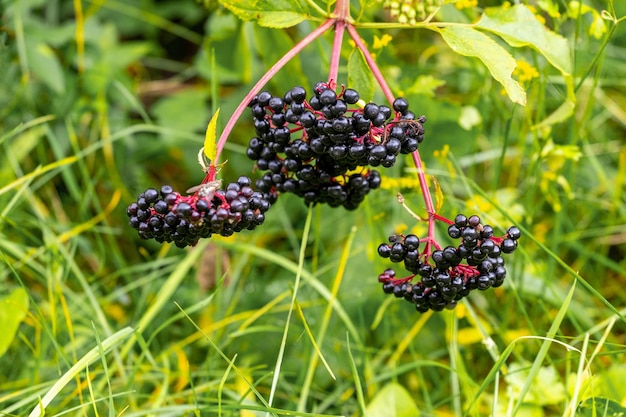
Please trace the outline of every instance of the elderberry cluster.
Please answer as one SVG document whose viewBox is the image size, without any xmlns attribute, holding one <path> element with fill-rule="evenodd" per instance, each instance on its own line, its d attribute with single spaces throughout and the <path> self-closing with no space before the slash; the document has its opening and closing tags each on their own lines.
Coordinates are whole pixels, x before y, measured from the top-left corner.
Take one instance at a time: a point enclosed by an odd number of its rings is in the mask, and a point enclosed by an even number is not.
<svg viewBox="0 0 626 417">
<path fill-rule="evenodd" d="M 244 230 L 253 230 L 264 222 L 266 212 L 275 200 L 275 195 L 252 190 L 250 178 L 242 176 L 235 182 L 231 183 L 224 189 L 206 189 L 189 196 L 182 196 L 168 185 L 161 186 L 160 191 L 150 188 L 140 194 L 137 201 L 130 204 L 127 209 L 130 226 L 138 230 L 139 236 L 144 239 L 154 239 L 158 242 L 174 242 L 177 247 L 193 246 L 202 238 L 207 238 L 214 234 L 225 236 Z"/>
<path fill-rule="evenodd" d="M 359 94 L 355 89 L 343 88 L 339 94 L 326 83 L 318 82 L 314 88 L 314 95 L 307 100 L 307 91 L 302 87 L 293 87 L 282 98 L 265 91 L 256 96 L 249 105 L 253 117 L 256 136 L 251 138 L 247 150 L 248 157 L 256 162 L 256 167 L 264 173 L 256 183 L 257 187 L 264 192 L 276 191 L 293 193 L 303 198 L 306 203 L 326 203 L 333 207 L 341 206 L 355 210 L 371 189 L 380 187 L 380 173 L 367 167 L 390 167 L 394 165 L 399 154 L 408 154 L 415 151 L 424 138 L 423 124 L 426 120 L 424 116 L 417 117 L 409 109 L 408 101 L 403 98 L 396 99 L 391 107 L 369 103 L 359 108 Z"/>
<path fill-rule="evenodd" d="M 423 312 L 430 310 L 440 311 L 446 308 L 454 308 L 459 300 L 466 296 L 474 289 L 483 290 L 502 285 L 506 276 L 505 264 L 502 254 L 512 253 L 516 248 L 521 234 L 519 228 L 511 226 L 503 237 L 495 237 L 493 227 L 481 224 L 480 218 L 475 215 L 468 217 L 460 213 L 448 227 L 448 235 L 454 239 L 460 239 L 459 246 L 448 246 L 428 253 L 428 249 L 420 252 L 420 240 L 415 234 L 389 236 L 389 243 L 382 243 L 378 248 L 378 253 L 381 257 L 390 259 L 394 263 L 404 263 L 404 268 L 412 274 L 403 278 L 397 278 L 394 269 L 387 269 L 377 278 L 383 285 L 384 292 L 414 303 L 418 311 Z"/>
</svg>

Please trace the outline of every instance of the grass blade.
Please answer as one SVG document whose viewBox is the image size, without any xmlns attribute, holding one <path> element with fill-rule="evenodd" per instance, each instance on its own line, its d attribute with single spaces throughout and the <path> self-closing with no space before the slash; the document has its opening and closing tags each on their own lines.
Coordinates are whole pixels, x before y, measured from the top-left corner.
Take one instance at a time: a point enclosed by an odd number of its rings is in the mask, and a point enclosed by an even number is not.
<svg viewBox="0 0 626 417">
<path fill-rule="evenodd" d="M 40 417 L 45 415 L 45 409 L 71 380 L 75 378 L 77 374 L 85 369 L 89 364 L 93 362 L 126 339 L 135 331 L 129 327 L 125 327 L 107 338 L 88 352 L 65 373 L 59 379 L 46 393 L 34 409 L 30 412 L 29 417 Z"/>
</svg>

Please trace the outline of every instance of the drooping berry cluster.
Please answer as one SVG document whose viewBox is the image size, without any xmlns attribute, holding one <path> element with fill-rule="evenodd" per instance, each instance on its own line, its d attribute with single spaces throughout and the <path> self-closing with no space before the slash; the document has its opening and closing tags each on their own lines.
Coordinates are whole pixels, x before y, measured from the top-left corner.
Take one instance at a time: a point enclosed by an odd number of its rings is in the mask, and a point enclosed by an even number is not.
<svg viewBox="0 0 626 417">
<path fill-rule="evenodd" d="M 307 101 L 307 91 L 302 87 L 294 87 L 282 97 L 274 96 L 268 92 L 263 92 L 256 96 L 249 105 L 253 116 L 256 136 L 250 139 L 247 151 L 248 157 L 256 162 L 256 167 L 265 172 L 257 182 L 258 188 L 263 191 L 291 192 L 303 198 L 306 203 L 326 203 L 332 206 L 341 206 L 355 210 L 370 190 L 380 187 L 380 174 L 369 167 L 390 167 L 394 165 L 399 154 L 407 154 L 415 151 L 424 137 L 424 116 L 417 117 L 409 109 L 408 101 L 403 98 L 396 99 L 391 107 L 369 103 L 362 107 L 356 106 L 360 99 L 358 91 L 344 87 L 338 94 L 326 83 L 318 82 L 314 88 L 314 95 Z"/>
<path fill-rule="evenodd" d="M 378 248 L 379 255 L 396 263 L 402 262 L 411 275 L 399 279 L 393 269 L 386 269 L 378 278 L 383 285 L 383 291 L 415 304 L 418 311 L 423 312 L 430 310 L 440 311 L 446 308 L 454 308 L 459 300 L 466 296 L 474 289 L 483 290 L 502 285 L 506 276 L 505 264 L 502 254 L 512 253 L 517 247 L 517 242 L 521 235 L 519 228 L 511 226 L 503 237 L 494 237 L 494 229 L 489 225 L 482 225 L 479 217 L 475 215 L 468 217 L 460 213 L 448 227 L 448 235 L 454 239 L 460 239 L 460 245 L 438 248 L 430 253 L 426 250 L 419 252 L 420 239 L 413 234 L 390 236 L 389 243 L 382 243 Z"/>
<path fill-rule="evenodd" d="M 241 176 L 236 182 L 230 183 L 224 190 L 210 184 L 203 186 L 194 195 L 182 196 L 168 185 L 161 187 L 160 191 L 150 188 L 140 194 L 137 201 L 130 204 L 127 209 L 130 226 L 138 230 L 139 236 L 144 239 L 154 239 L 158 242 L 174 242 L 178 247 L 193 246 L 202 238 L 207 238 L 214 234 L 228 236 L 245 229 L 252 230 L 264 222 L 266 212 L 275 200 L 275 195 L 252 190 L 250 177 Z"/>
</svg>

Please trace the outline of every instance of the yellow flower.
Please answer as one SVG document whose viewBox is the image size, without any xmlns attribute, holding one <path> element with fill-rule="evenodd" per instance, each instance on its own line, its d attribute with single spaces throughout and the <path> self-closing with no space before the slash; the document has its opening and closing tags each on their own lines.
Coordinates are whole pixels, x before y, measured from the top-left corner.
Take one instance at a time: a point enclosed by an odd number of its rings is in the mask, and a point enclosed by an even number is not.
<svg viewBox="0 0 626 417">
<path fill-rule="evenodd" d="M 518 76 L 519 82 L 523 84 L 524 83 L 530 81 L 535 78 L 539 77 L 539 73 L 536 68 L 527 62 L 523 60 L 517 60 L 516 62 L 517 66 L 513 72 L 513 74 Z"/>
<path fill-rule="evenodd" d="M 374 38 L 373 48 L 375 49 L 379 49 L 389 44 L 389 42 L 393 39 L 391 35 L 385 34 L 380 38 L 375 35 Z"/>
<path fill-rule="evenodd" d="M 455 2 L 455 7 L 460 10 L 477 6 L 479 1 L 475 0 L 459 0 Z"/>
</svg>

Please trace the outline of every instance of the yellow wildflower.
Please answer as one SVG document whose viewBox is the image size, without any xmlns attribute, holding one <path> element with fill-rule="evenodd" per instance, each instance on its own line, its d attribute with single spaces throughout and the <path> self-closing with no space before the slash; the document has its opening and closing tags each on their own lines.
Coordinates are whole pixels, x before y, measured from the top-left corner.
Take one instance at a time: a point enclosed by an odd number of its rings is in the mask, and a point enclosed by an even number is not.
<svg viewBox="0 0 626 417">
<path fill-rule="evenodd" d="M 519 83 L 524 83 L 530 81 L 535 78 L 539 77 L 539 73 L 536 68 L 527 62 L 523 60 L 517 60 L 516 62 L 517 66 L 513 72 L 513 74 L 518 76 Z"/>
<path fill-rule="evenodd" d="M 380 38 L 375 35 L 374 38 L 373 48 L 375 49 L 379 49 L 389 44 L 389 42 L 393 39 L 391 35 L 387 34 L 385 34 Z"/>
<path fill-rule="evenodd" d="M 455 2 L 455 7 L 460 10 L 477 6 L 479 1 L 475 0 L 459 0 Z"/>
</svg>

